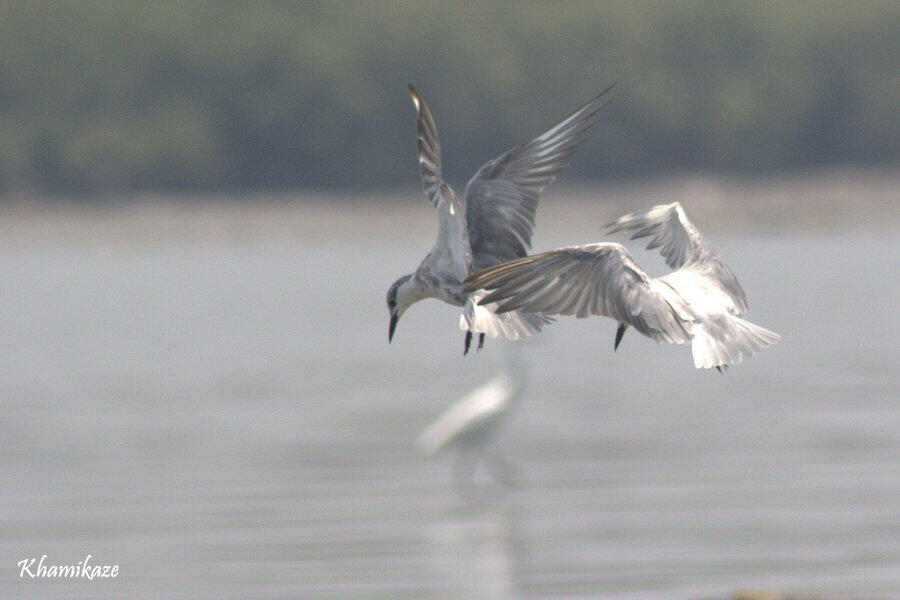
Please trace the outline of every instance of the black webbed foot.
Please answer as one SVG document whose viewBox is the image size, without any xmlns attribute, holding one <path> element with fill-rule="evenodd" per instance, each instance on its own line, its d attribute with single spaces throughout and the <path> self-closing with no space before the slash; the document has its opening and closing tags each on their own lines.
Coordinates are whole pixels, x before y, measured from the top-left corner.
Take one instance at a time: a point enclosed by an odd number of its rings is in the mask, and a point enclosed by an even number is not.
<svg viewBox="0 0 900 600">
<path fill-rule="evenodd" d="M 466 356 L 470 348 L 472 338 L 472 334 L 471 331 L 467 331 L 465 335 L 464 346 L 464 350 L 463 355 Z"/>
<path fill-rule="evenodd" d="M 480 332 L 479 337 L 479 341 L 477 347 L 477 351 L 478 351 L 482 350 L 484 343 L 485 338 L 485 334 Z"/>
<path fill-rule="evenodd" d="M 723 365 L 717 365 L 716 367 L 717 371 L 721 374 L 725 374 L 728 368 L 727 364 Z"/>
</svg>

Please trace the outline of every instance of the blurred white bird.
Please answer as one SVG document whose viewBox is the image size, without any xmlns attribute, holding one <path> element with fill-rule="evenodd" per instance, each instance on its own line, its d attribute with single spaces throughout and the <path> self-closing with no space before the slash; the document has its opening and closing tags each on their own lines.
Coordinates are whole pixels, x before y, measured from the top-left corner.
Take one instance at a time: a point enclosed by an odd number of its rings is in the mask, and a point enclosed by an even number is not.
<svg viewBox="0 0 900 600">
<path fill-rule="evenodd" d="M 500 304 L 494 309 L 499 313 L 515 310 L 553 315 L 574 315 L 581 318 L 591 315 L 607 316 L 619 321 L 615 348 L 629 325 L 656 341 L 681 344 L 691 341 L 694 363 L 697 368 L 715 367 L 720 371 L 777 342 L 781 336 L 740 318 L 748 311 L 745 295 L 735 276 L 713 248 L 687 218 L 678 202 L 624 216 L 608 226 L 611 231 L 633 231 L 632 239 L 654 235 L 647 249 L 658 248 L 674 271 L 660 278 L 649 278 L 624 247 L 616 243 L 600 243 L 568 247 L 496 264 L 468 277 L 465 292 L 489 291 L 479 302 Z"/>
<path fill-rule="evenodd" d="M 423 96 L 410 84 L 408 88 L 418 115 L 418 159 L 424 192 L 438 212 L 439 220 L 438 236 L 434 246 L 413 274 L 401 276 L 390 286 L 386 298 L 390 317 L 389 342 L 392 338 L 400 317 L 415 302 L 432 297 L 463 308 L 459 327 L 466 331 L 464 353 L 468 351 L 474 332 L 479 334 L 478 349 L 482 346 L 485 336 L 515 339 L 535 333 L 552 320 L 540 314 L 513 311 L 500 315 L 471 295 L 463 292 L 465 277 L 473 272 L 504 260 L 525 256 L 530 245 L 538 200 L 543 189 L 553 182 L 566 165 L 566 161 L 586 138 L 588 130 L 596 124 L 605 91 L 553 127 L 530 142 L 520 145 L 482 166 L 466 185 L 464 207 L 449 185 L 443 181 L 440 144 L 433 116 Z"/>
<path fill-rule="evenodd" d="M 419 450 L 428 456 L 451 449 L 458 451 L 454 469 L 454 479 L 457 489 L 463 497 L 472 498 L 481 490 L 475 482 L 475 470 L 483 462 L 489 475 L 503 486 L 518 487 L 521 483 L 521 478 L 514 467 L 503 458 L 495 443 L 498 431 L 505 422 L 520 399 L 527 380 L 524 362 L 517 360 L 494 378 L 471 391 L 450 405 L 443 413 L 424 429 L 418 439 Z"/>
</svg>

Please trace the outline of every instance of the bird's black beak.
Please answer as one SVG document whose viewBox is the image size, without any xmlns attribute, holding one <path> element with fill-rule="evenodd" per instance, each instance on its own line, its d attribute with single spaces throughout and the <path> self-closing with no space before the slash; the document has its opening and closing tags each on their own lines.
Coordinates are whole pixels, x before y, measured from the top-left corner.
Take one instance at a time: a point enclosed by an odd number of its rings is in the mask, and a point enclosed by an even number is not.
<svg viewBox="0 0 900 600">
<path fill-rule="evenodd" d="M 399 318 L 398 314 L 392 314 L 389 327 L 389 344 L 393 337 Z"/>
<path fill-rule="evenodd" d="M 628 325 L 624 323 L 620 323 L 617 330 L 615 340 L 614 347 L 614 351 L 616 351 L 619 345 L 628 326 Z"/>
</svg>

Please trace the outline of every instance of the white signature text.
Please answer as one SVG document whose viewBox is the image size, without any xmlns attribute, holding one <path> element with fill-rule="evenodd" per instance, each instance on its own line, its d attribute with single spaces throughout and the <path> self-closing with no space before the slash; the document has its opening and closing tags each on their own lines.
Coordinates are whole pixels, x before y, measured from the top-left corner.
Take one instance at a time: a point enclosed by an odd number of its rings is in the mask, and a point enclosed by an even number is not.
<svg viewBox="0 0 900 600">
<path fill-rule="evenodd" d="M 43 555 L 39 558 L 27 558 L 17 562 L 20 569 L 19 578 L 82 578 L 88 580 L 117 577 L 119 573 L 119 565 L 99 565 L 91 564 L 92 554 L 87 554 L 84 559 L 76 564 L 61 565 L 51 564 L 45 564 L 48 555 Z"/>
</svg>

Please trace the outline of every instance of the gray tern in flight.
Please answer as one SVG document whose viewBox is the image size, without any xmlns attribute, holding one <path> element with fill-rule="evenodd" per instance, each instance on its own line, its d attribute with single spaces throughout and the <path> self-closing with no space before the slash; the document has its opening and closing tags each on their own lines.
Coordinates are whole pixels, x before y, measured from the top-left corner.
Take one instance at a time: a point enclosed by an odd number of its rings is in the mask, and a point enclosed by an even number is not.
<svg viewBox="0 0 900 600">
<path fill-rule="evenodd" d="M 632 239 L 653 235 L 647 249 L 658 248 L 673 271 L 662 277 L 650 278 L 621 244 L 599 243 L 561 248 L 496 264 L 469 276 L 464 293 L 483 294 L 478 302 L 496 304 L 494 310 L 499 314 L 515 311 L 535 312 L 545 315 L 573 315 L 582 318 L 592 315 L 611 317 L 619 322 L 615 344 L 616 348 L 628 326 L 657 341 L 680 344 L 691 342 L 694 363 L 697 368 L 716 367 L 720 372 L 779 340 L 780 336 L 741 318 L 748 311 L 745 295 L 735 276 L 713 248 L 688 219 L 678 202 L 627 215 L 608 225 L 610 232 L 624 231 L 633 232 Z"/>
<path fill-rule="evenodd" d="M 428 298 L 436 298 L 463 309 L 459 323 L 465 334 L 464 355 L 468 350 L 474 333 L 479 334 L 478 349 L 483 345 L 485 335 L 515 339 L 536 333 L 553 319 L 541 314 L 512 311 L 497 314 L 490 303 L 479 302 L 480 295 L 463 291 L 465 278 L 470 274 L 505 260 L 526 256 L 531 241 L 538 201 L 542 190 L 553 181 L 566 166 L 566 161 L 588 136 L 587 132 L 597 123 L 599 110 L 607 103 L 600 100 L 609 88 L 562 121 L 531 141 L 516 147 L 483 165 L 466 185 L 464 205 L 441 176 L 441 151 L 434 119 L 424 97 L 410 84 L 408 89 L 418 115 L 418 160 L 424 193 L 438 212 L 439 224 L 437 239 L 432 249 L 412 274 L 402 276 L 391 285 L 386 296 L 390 316 L 389 337 L 391 341 L 400 317 L 415 302 Z"/>
</svg>

